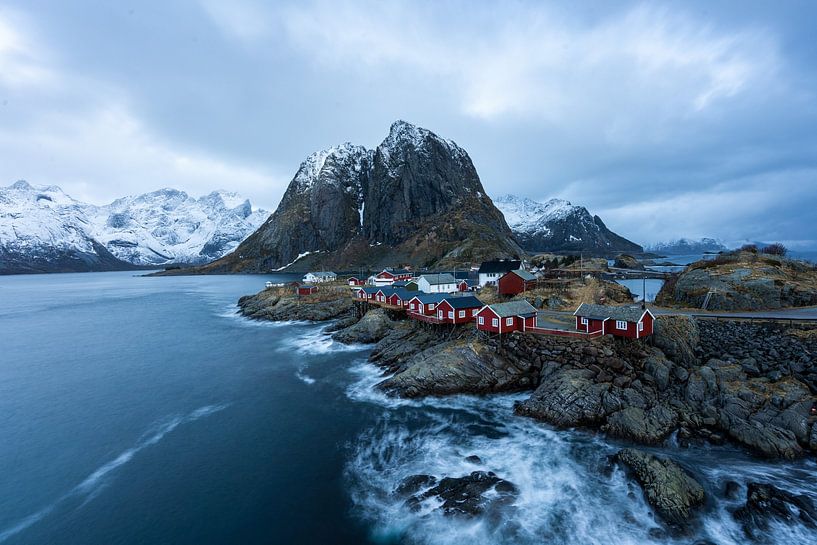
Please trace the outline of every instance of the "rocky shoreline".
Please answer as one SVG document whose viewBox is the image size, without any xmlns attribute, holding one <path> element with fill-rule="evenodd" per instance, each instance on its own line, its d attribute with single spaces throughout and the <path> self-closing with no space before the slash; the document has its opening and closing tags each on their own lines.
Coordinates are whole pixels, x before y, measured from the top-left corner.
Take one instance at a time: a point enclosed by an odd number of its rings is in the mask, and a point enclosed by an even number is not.
<svg viewBox="0 0 817 545">
<path fill-rule="evenodd" d="M 500 339 L 484 337 L 471 327 L 435 328 L 405 319 L 379 307 L 358 316 L 347 294 L 346 303 L 330 298 L 307 309 L 303 304 L 297 311 L 300 320 L 336 320 L 329 329 L 338 342 L 374 344 L 369 360 L 384 369 L 384 379 L 376 387 L 393 396 L 409 398 L 459 394 L 483 394 L 530 391 L 530 397 L 517 405 L 514 412 L 563 429 L 580 428 L 602 432 L 610 437 L 640 445 L 665 446 L 670 436 L 680 445 L 734 443 L 763 458 L 788 460 L 817 455 L 817 418 L 810 413 L 817 395 L 817 329 L 803 326 L 786 327 L 730 322 L 699 321 L 685 316 L 661 316 L 651 342 L 623 342 L 609 337 L 592 340 L 512 333 Z M 702 486 L 672 460 L 634 449 L 624 449 L 610 462 L 624 467 L 642 487 L 645 498 L 670 531 L 681 531 L 705 500 Z M 291 319 L 292 301 L 255 296 L 239 301 L 242 314 L 255 319 Z M 434 479 L 406 496 L 408 502 L 435 495 L 446 501 L 443 492 L 450 487 L 482 493 L 502 479 L 479 476 L 473 485 L 469 481 L 447 482 L 442 490 Z M 742 514 L 734 513 L 748 535 L 767 518 L 780 518 L 780 512 L 753 512 L 753 496 L 761 485 L 751 482 Z M 808 522 L 815 510 L 782 490 L 769 491 L 781 508 L 801 511 Z M 472 505 L 483 505 L 479 498 L 470 499 Z"/>
</svg>

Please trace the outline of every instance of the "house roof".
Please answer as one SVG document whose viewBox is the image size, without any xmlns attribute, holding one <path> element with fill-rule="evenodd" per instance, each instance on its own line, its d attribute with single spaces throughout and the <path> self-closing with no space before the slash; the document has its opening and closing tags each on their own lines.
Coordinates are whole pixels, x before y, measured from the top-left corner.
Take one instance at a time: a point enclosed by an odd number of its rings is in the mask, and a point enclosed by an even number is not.
<svg viewBox="0 0 817 545">
<path fill-rule="evenodd" d="M 405 287 L 409 281 L 403 280 L 400 281 L 396 281 L 392 283 L 392 286 L 395 287 Z"/>
<path fill-rule="evenodd" d="M 396 295 L 402 300 L 408 300 L 414 297 L 416 292 L 411 291 L 401 288 L 399 288 L 394 290 L 389 296 Z"/>
<path fill-rule="evenodd" d="M 430 274 L 422 275 L 419 279 L 424 279 L 431 285 L 452 284 L 456 284 L 456 280 L 451 274 L 447 273 L 439 273 L 437 274 Z"/>
<path fill-rule="evenodd" d="M 440 302 L 446 298 L 446 294 L 439 294 L 435 293 L 433 294 L 424 293 L 420 293 L 416 295 L 412 299 L 417 298 L 422 304 L 436 303 Z"/>
<path fill-rule="evenodd" d="M 482 263 L 479 269 L 479 274 L 494 273 L 503 273 L 518 269 L 521 267 L 521 260 L 494 260 L 492 261 L 486 261 Z"/>
<path fill-rule="evenodd" d="M 362 291 L 367 294 L 376 294 L 379 290 L 380 292 L 381 288 L 373 287 L 364 287 L 359 291 Z"/>
<path fill-rule="evenodd" d="M 400 275 L 411 274 L 411 271 L 409 271 L 405 269 L 393 269 L 387 268 L 377 274 L 380 275 L 387 273 L 393 275 Z"/>
<path fill-rule="evenodd" d="M 638 322 L 644 314 L 650 311 L 637 306 L 611 306 L 582 303 L 574 313 L 574 315 L 593 319 L 602 320 L 611 319 L 628 321 L 629 322 Z"/>
<path fill-rule="evenodd" d="M 487 305 L 487 308 L 491 309 L 497 316 L 502 317 L 534 315 L 538 312 L 536 310 L 527 300 L 515 300 L 509 302 Z"/>
<path fill-rule="evenodd" d="M 516 269 L 516 270 L 509 271 L 508 275 L 509 274 L 514 274 L 520 278 L 525 281 L 536 281 L 536 276 L 524 270 Z"/>
<path fill-rule="evenodd" d="M 470 295 L 466 296 L 460 296 L 446 297 L 445 300 L 451 307 L 455 309 L 468 308 L 473 308 L 482 307 L 483 304 L 477 297 Z"/>
</svg>

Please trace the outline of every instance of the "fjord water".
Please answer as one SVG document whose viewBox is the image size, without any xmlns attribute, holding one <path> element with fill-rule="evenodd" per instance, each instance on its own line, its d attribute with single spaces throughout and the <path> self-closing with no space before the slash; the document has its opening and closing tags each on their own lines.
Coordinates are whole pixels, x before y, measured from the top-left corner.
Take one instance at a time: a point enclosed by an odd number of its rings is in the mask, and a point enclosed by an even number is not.
<svg viewBox="0 0 817 545">
<path fill-rule="evenodd" d="M 704 482 L 711 500 L 691 536 L 663 536 L 635 486 L 606 460 L 620 447 L 594 435 L 554 430 L 511 413 L 518 396 L 460 397 L 409 402 L 387 399 L 372 388 L 381 376 L 366 360 L 367 348 L 334 344 L 317 324 L 263 324 L 242 319 L 235 314 L 237 297 L 257 291 L 270 276 L 145 278 L 128 273 L 0 277 L 0 544 L 72 544 L 463 543 L 689 543 L 702 538 L 721 544 L 746 542 L 728 511 L 740 502 L 723 495 L 725 481 L 762 480 L 816 498 L 813 461 L 770 465 L 734 449 L 666 450 Z M 520 487 L 515 503 L 471 521 L 440 516 L 432 502 L 413 512 L 392 492 L 403 478 L 418 473 L 458 477 L 475 470 L 493 471 Z M 772 543 L 816 543 L 815 529 L 774 524 L 767 534 Z"/>
</svg>

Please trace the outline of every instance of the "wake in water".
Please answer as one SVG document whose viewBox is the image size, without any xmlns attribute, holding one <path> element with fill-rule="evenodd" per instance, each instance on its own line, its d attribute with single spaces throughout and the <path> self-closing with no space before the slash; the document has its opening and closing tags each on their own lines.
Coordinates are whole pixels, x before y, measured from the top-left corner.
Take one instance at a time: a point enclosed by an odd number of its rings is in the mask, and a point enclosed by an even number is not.
<svg viewBox="0 0 817 545">
<path fill-rule="evenodd" d="M 68 492 L 49 505 L 37 512 L 24 518 L 17 523 L 0 532 L 0 543 L 28 528 L 64 504 L 70 501 L 79 501 L 81 507 L 93 499 L 103 487 L 107 484 L 108 476 L 118 468 L 132 460 L 134 456 L 147 447 L 157 444 L 168 434 L 181 425 L 193 422 L 225 409 L 228 404 L 218 404 L 200 407 L 186 415 L 174 415 L 158 423 L 142 435 L 134 445 L 121 453 L 116 457 L 98 468 Z"/>
<path fill-rule="evenodd" d="M 744 502 L 746 481 L 763 481 L 815 497 L 813 463 L 802 466 L 790 464 L 771 465 L 750 459 L 738 451 L 673 450 L 671 454 L 693 470 L 707 488 L 710 503 L 693 526 L 692 535 L 677 537 L 668 534 L 654 516 L 639 487 L 608 459 L 620 448 L 590 434 L 556 430 L 513 414 L 513 405 L 526 395 L 480 397 L 464 396 L 407 401 L 390 399 L 371 388 L 384 378 L 376 367 L 361 361 L 350 369 L 357 381 L 347 388 L 347 395 L 353 400 L 380 405 L 382 412 L 377 425 L 363 433 L 353 444 L 346 472 L 357 514 L 374 527 L 373 536 L 379 543 L 470 544 L 516 543 L 523 544 L 689 544 L 700 540 L 721 545 L 736 545 L 748 542 L 741 528 L 734 520 L 730 511 Z M 473 518 L 454 517 L 443 514 L 438 499 L 432 498 L 413 504 L 394 492 L 407 477 L 426 474 L 437 478 L 466 476 L 474 471 L 490 471 L 517 486 L 519 492 L 511 504 Z M 773 523 L 765 535 L 770 543 L 817 543 L 817 530 L 803 526 Z M 723 498 L 722 488 L 726 479 L 739 482 L 745 491 L 733 501 Z"/>
</svg>

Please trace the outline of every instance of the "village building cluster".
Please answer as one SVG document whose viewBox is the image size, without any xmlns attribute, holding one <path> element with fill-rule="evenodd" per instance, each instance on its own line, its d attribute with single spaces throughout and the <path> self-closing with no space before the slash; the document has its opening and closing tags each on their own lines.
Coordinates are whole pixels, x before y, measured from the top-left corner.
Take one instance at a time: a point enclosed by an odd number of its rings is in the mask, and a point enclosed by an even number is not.
<svg viewBox="0 0 817 545">
<path fill-rule="evenodd" d="M 443 325 L 459 325 L 473 323 L 477 329 L 488 334 L 502 334 L 514 332 L 575 336 L 592 338 L 609 334 L 639 340 L 652 334 L 654 317 L 650 310 L 640 306 L 617 306 L 582 304 L 575 311 L 575 329 L 556 327 L 553 323 L 541 319 L 539 311 L 526 300 L 520 299 L 488 304 L 484 303 L 474 292 L 489 286 L 495 288 L 498 295 L 507 299 L 535 288 L 539 279 L 518 260 L 494 260 L 485 262 L 473 270 L 415 273 L 406 269 L 386 269 L 367 277 L 352 276 L 345 279 L 355 300 L 362 305 L 375 305 L 405 314 L 407 318 L 430 324 Z M 298 296 L 308 296 L 318 292 L 321 283 L 338 281 L 336 272 L 308 272 L 296 289 Z"/>
</svg>

